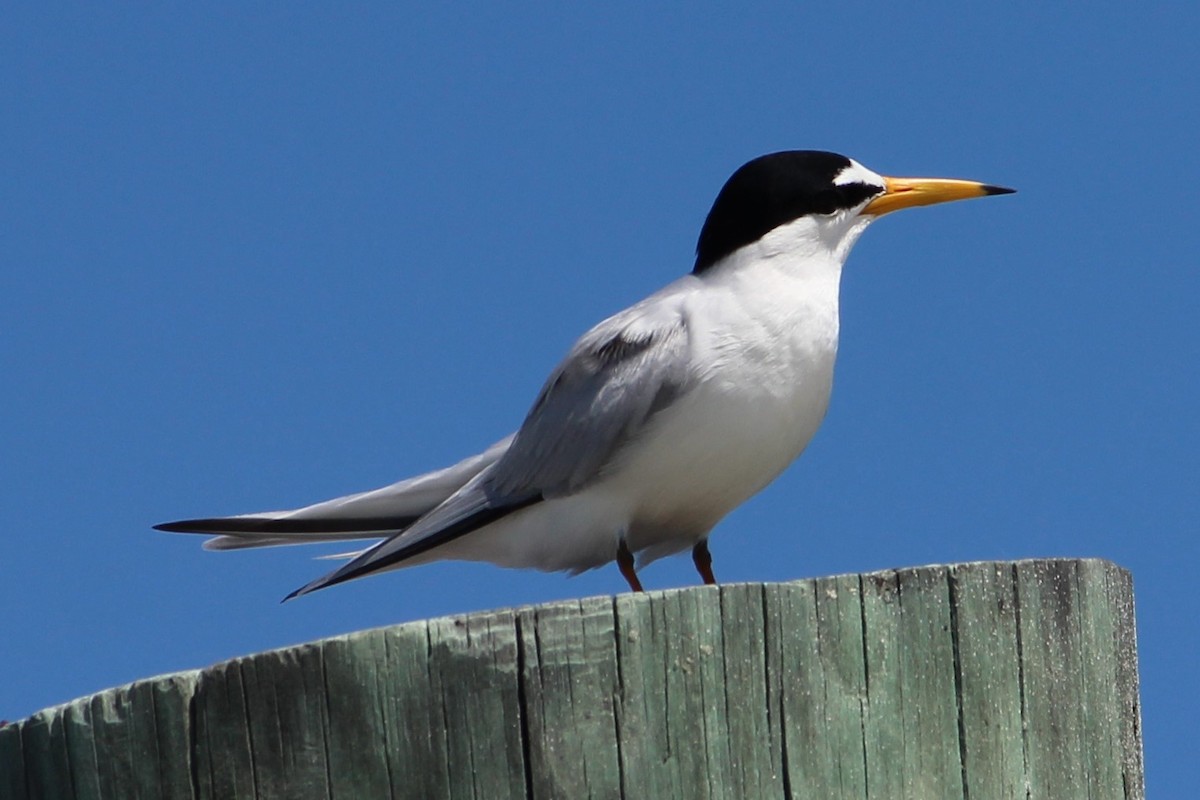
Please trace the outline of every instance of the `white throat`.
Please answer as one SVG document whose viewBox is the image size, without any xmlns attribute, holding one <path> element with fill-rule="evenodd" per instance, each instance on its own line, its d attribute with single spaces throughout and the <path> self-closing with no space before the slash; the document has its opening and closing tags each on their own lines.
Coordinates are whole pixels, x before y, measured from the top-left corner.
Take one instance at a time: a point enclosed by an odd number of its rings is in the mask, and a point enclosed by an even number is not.
<svg viewBox="0 0 1200 800">
<path fill-rule="evenodd" d="M 856 209 L 825 216 L 805 216 L 781 226 L 769 232 L 760 239 L 733 252 L 703 275 L 718 282 L 753 280 L 832 283 L 835 293 L 842 268 L 853 246 L 874 217 L 859 215 Z"/>
<path fill-rule="evenodd" d="M 773 394 L 789 395 L 799 390 L 809 396 L 807 401 L 818 421 L 826 403 L 838 346 L 840 277 L 843 265 L 855 241 L 872 219 L 851 211 L 819 217 L 806 216 L 775 229 L 756 242 L 739 249 L 698 277 L 709 289 L 696 295 L 692 301 L 705 308 L 692 319 L 694 331 L 711 355 L 705 362 L 720 372 L 726 369 L 744 373 L 735 378 L 772 387 Z"/>
</svg>

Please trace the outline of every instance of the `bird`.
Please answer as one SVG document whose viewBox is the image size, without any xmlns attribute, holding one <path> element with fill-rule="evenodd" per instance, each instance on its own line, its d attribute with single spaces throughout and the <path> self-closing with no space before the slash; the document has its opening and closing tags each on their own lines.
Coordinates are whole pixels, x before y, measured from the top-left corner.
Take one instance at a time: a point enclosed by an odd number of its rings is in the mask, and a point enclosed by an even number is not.
<svg viewBox="0 0 1200 800">
<path fill-rule="evenodd" d="M 737 168 L 720 189 L 700 229 L 692 271 L 586 331 L 552 371 L 516 433 L 453 465 L 369 491 L 290 510 L 175 521 L 153 526 L 160 531 L 211 534 L 205 549 L 222 550 L 345 540 L 378 539 L 337 568 L 288 594 L 284 601 L 364 576 L 445 559 L 491 562 L 499 566 L 577 573 L 615 562 L 632 591 L 643 591 L 638 569 L 659 558 L 689 550 L 702 582 L 716 584 L 707 540 L 716 523 L 775 479 L 801 454 L 823 420 L 829 404 L 839 335 L 839 293 L 842 268 L 853 246 L 872 221 L 900 209 L 1013 192 L 1009 188 L 968 180 L 886 177 L 841 154 L 815 150 L 791 150 L 762 155 Z"/>
</svg>

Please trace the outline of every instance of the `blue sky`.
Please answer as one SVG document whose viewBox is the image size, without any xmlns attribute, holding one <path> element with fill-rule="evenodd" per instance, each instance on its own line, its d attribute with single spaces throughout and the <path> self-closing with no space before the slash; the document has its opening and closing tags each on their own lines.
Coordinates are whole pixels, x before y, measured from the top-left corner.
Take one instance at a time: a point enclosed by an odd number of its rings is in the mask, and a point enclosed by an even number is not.
<svg viewBox="0 0 1200 800">
<path fill-rule="evenodd" d="M 843 279 L 841 354 L 829 418 L 804 456 L 771 487 L 722 522 L 711 542 L 721 580 L 775 580 L 939 562 L 1048 556 L 1104 556 L 1132 569 L 1136 582 L 1149 788 L 1157 796 L 1188 788 L 1200 698 L 1189 690 L 1200 653 L 1193 575 L 1200 524 L 1200 401 L 1196 200 L 1200 11 L 1090 4 L 1085 12 L 1034 4 L 900 10 L 892 4 L 671 6 L 610 2 L 594 8 L 401 6 L 63 5 L 8 9 L 0 40 L 4 117 L 0 174 L 0 470 L 4 523 L 0 581 L 0 717 L 9 718 L 133 679 L 356 629 L 443 614 L 613 592 L 625 585 L 612 567 L 572 579 L 468 564 L 435 565 L 345 585 L 281 606 L 280 597 L 330 567 L 305 548 L 221 555 L 201 551 L 199 538 L 150 532 L 155 521 L 294 506 L 387 483 L 470 454 L 516 427 L 548 371 L 582 330 L 689 269 L 697 230 L 718 187 L 742 161 L 772 150 L 814 147 L 848 153 L 879 172 L 971 178 L 1018 187 L 1019 195 L 901 213 L 873 225 L 853 253 Z M 651 565 L 642 576 L 653 589 L 696 581 L 684 557 Z"/>
</svg>

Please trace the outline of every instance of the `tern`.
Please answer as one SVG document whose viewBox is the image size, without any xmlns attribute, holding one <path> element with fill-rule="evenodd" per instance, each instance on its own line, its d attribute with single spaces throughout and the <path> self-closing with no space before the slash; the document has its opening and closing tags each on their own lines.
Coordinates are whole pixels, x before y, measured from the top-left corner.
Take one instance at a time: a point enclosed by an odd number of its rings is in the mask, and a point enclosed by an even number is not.
<svg viewBox="0 0 1200 800">
<path fill-rule="evenodd" d="M 585 332 L 550 375 L 517 432 L 455 465 L 380 488 L 292 510 L 171 522 L 154 526 L 163 531 L 213 534 L 204 547 L 219 550 L 353 539 L 381 539 L 330 573 L 292 592 L 286 599 L 379 572 L 445 559 L 484 561 L 507 567 L 578 573 L 615 561 L 633 591 L 643 590 L 636 570 L 653 560 L 689 549 L 703 582 L 715 583 L 707 537 L 721 518 L 769 484 L 806 448 L 828 408 L 839 336 L 839 285 L 844 262 L 864 229 L 878 217 L 900 209 L 1012 192 L 1007 188 L 964 180 L 885 177 L 844 156 L 824 151 L 784 151 L 757 157 L 736 170 L 720 190 L 700 232 L 692 272 Z"/>
</svg>

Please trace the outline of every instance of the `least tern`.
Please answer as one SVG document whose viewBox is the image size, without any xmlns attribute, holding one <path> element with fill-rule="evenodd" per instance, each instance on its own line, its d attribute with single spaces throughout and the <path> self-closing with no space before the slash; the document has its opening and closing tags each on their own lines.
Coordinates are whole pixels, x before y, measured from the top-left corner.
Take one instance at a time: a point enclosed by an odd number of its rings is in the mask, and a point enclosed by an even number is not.
<svg viewBox="0 0 1200 800">
<path fill-rule="evenodd" d="M 163 531 L 217 534 L 204 547 L 220 550 L 352 539 L 383 539 L 332 572 L 291 593 L 286 599 L 374 573 L 444 559 L 487 561 L 501 566 L 577 573 L 615 561 L 634 592 L 642 589 L 636 569 L 658 558 L 690 549 L 703 582 L 715 583 L 706 539 L 722 517 L 772 482 L 805 448 L 827 412 L 839 336 L 839 286 L 843 265 L 854 243 L 873 220 L 898 209 L 1011 192 L 1008 188 L 961 180 L 885 177 L 844 156 L 822 151 L 785 151 L 758 157 L 737 169 L 721 189 L 700 231 L 692 272 L 592 328 L 579 339 L 549 377 L 517 433 L 452 466 L 377 489 L 293 510 L 171 522 L 154 526 Z"/>
</svg>

